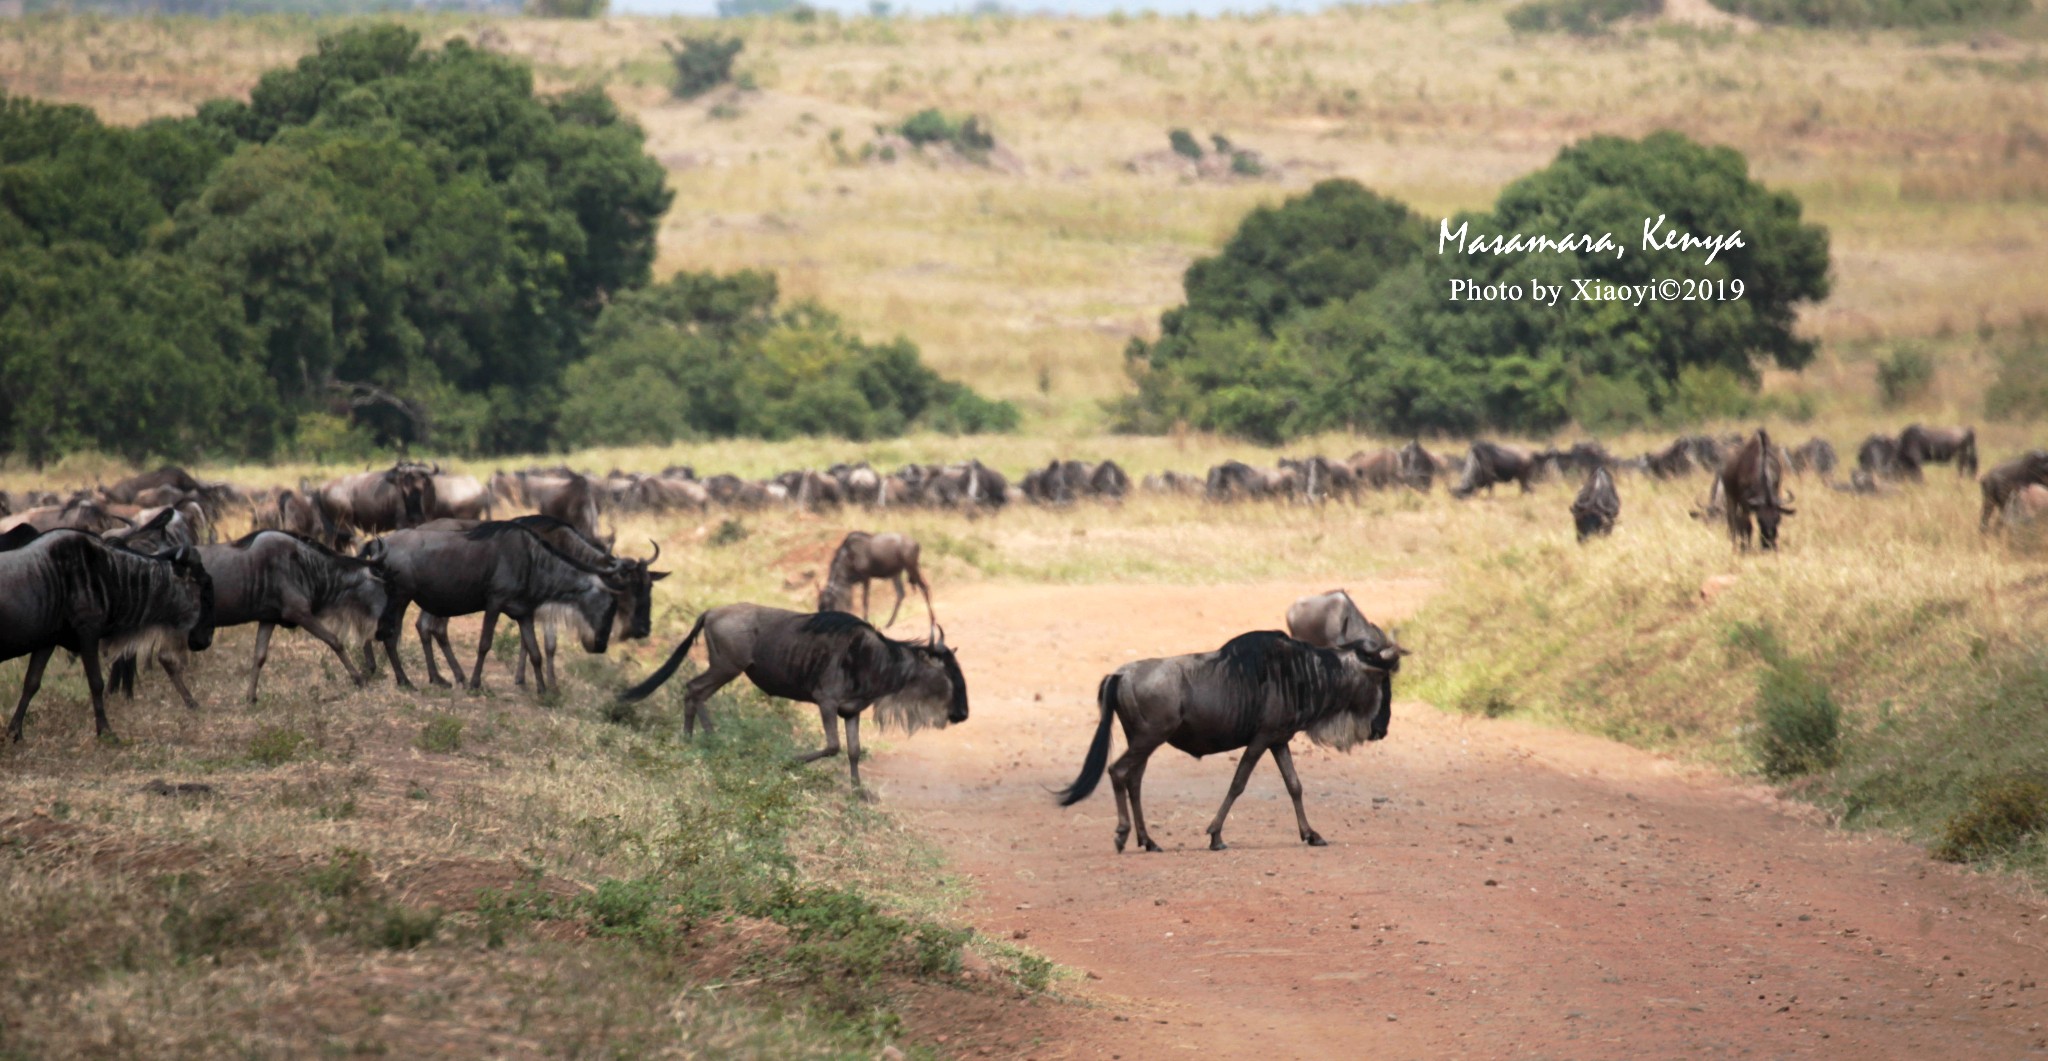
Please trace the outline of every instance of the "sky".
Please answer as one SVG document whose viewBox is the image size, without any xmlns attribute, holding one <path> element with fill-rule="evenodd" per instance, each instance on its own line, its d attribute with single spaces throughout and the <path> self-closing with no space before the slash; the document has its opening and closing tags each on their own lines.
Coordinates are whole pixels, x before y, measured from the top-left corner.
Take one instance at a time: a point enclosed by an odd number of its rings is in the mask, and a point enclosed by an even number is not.
<svg viewBox="0 0 2048 1061">
<path fill-rule="evenodd" d="M 1004 0 L 1004 7 L 1018 11 L 1101 17 L 1117 11 L 1133 14 L 1148 11 L 1169 15 L 1193 13 L 1208 16 L 1231 12 L 1248 12 L 1272 9 L 1288 11 L 1316 11 L 1334 5 L 1327 0 L 1131 0 Z M 610 11 L 617 14 L 671 14 L 709 17 L 716 14 L 715 0 L 612 0 Z M 891 10 L 901 14 L 941 14 L 963 12 L 972 9 L 975 0 L 891 0 Z M 870 0 L 808 0 L 811 6 L 847 14 L 868 14 Z"/>
</svg>

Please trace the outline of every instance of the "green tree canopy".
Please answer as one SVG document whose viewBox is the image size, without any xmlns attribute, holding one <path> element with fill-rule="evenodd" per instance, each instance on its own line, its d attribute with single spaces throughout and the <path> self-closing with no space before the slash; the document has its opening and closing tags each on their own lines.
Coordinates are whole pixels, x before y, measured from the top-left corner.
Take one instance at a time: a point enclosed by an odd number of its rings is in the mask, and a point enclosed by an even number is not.
<svg viewBox="0 0 2048 1061">
<path fill-rule="evenodd" d="M 1686 381 L 1723 377 L 1754 388 L 1762 363 L 1797 369 L 1812 359 L 1813 345 L 1793 332 L 1798 307 L 1828 294 L 1826 230 L 1803 221 L 1797 200 L 1750 180 L 1742 155 L 1664 131 L 1639 140 L 1599 136 L 1565 148 L 1551 165 L 1508 186 L 1492 209 L 1440 220 L 1428 239 L 1407 209 L 1347 181 L 1326 181 L 1306 196 L 1253 212 L 1220 255 L 1197 262 L 1186 274 L 1187 304 L 1163 314 L 1158 342 L 1133 342 L 1128 354 L 1139 392 L 1114 410 L 1127 429 L 1158 430 L 1177 422 L 1269 440 L 1338 426 L 1394 432 L 1550 429 L 1576 416 L 1611 420 L 1683 412 Z M 1689 280 L 1722 294 L 1741 284 L 1742 297 L 1681 301 L 1574 300 L 1577 284 L 1645 285 L 1666 279 Z M 1645 223 L 1699 237 L 1741 235 L 1742 246 L 1720 250 L 1645 248 Z M 1494 251 L 1492 238 L 1612 234 L 1611 243 Z M 1453 298 L 1453 282 L 1520 288 L 1520 299 Z M 1537 282 L 1564 290 L 1555 305 L 1532 298 Z M 1440 237 L 1462 230 L 1471 237 L 1464 246 Z"/>
</svg>

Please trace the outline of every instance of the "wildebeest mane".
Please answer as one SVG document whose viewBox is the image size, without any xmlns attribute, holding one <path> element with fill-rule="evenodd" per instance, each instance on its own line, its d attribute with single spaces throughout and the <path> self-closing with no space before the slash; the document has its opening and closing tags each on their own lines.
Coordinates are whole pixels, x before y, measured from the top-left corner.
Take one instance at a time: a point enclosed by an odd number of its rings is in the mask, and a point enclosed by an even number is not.
<svg viewBox="0 0 2048 1061">
<path fill-rule="evenodd" d="M 1243 633 L 1218 649 L 1218 661 L 1231 682 L 1228 709 L 1233 715 L 1232 735 L 1249 745 L 1259 729 L 1263 690 L 1270 687 L 1295 714 L 1299 728 L 1306 729 L 1327 716 L 1343 710 L 1344 705 L 1331 695 L 1342 673 L 1336 650 L 1316 648 L 1276 630 Z"/>
<path fill-rule="evenodd" d="M 604 571 L 594 568 L 563 553 L 532 527 L 514 520 L 506 521 L 486 521 L 463 533 L 466 539 L 472 541 L 486 541 L 515 532 L 527 535 L 544 550 L 572 568 L 585 573 L 604 575 Z"/>
<path fill-rule="evenodd" d="M 802 632 L 817 634 L 832 634 L 846 631 L 873 630 L 871 624 L 849 613 L 828 610 L 818 612 L 807 618 L 801 626 Z"/>
</svg>

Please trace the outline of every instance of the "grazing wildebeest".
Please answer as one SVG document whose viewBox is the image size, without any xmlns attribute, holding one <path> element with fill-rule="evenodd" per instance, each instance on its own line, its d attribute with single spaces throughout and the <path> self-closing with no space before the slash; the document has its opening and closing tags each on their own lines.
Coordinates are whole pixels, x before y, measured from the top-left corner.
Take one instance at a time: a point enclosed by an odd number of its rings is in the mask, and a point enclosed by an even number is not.
<svg viewBox="0 0 2048 1061">
<path fill-rule="evenodd" d="M 1833 446 L 1826 440 L 1816 436 L 1790 451 L 1790 467 L 1796 474 L 1811 470 L 1825 480 L 1831 477 L 1838 464 L 1837 454 Z"/>
<path fill-rule="evenodd" d="M 1996 466 L 1981 477 L 1980 484 L 1983 500 L 1983 507 L 1980 519 L 1980 531 L 1988 531 L 1995 516 L 2004 510 L 2013 497 L 2030 485 L 2048 485 L 2048 450 L 2037 450 L 2030 451 Z"/>
<path fill-rule="evenodd" d="M 1266 496 L 1270 492 L 1267 477 L 1258 469 L 1237 460 L 1229 460 L 1210 469 L 1205 486 L 1205 496 L 1212 501 L 1228 501 Z"/>
<path fill-rule="evenodd" d="M 1114 500 L 1121 500 L 1130 492 L 1131 480 L 1127 473 L 1112 460 L 1104 460 L 1094 468 L 1089 477 L 1089 488 L 1096 497 Z"/>
<path fill-rule="evenodd" d="M 12 740 L 22 740 L 28 705 L 36 694 L 51 653 L 61 647 L 81 657 L 100 737 L 112 736 L 106 715 L 101 656 L 153 651 L 190 710 L 197 707 L 180 675 L 179 650 L 202 651 L 210 645 L 213 633 L 213 591 L 208 573 L 193 550 L 182 547 L 166 557 L 149 557 L 85 532 L 63 529 L 39 534 L 30 529 L 16 529 L 0 540 L 0 660 L 30 656 L 21 697 L 7 729 Z"/>
<path fill-rule="evenodd" d="M 1884 486 L 1878 483 L 1869 471 L 1859 468 L 1851 472 L 1849 480 L 1846 484 L 1829 480 L 1827 485 L 1836 492 L 1860 495 L 1875 495 L 1887 492 L 1894 488 Z"/>
<path fill-rule="evenodd" d="M 1765 430 L 1760 429 L 1725 462 L 1719 477 L 1726 506 L 1726 517 L 1731 537 L 1740 548 L 1748 550 L 1752 538 L 1751 517 L 1755 517 L 1756 531 L 1764 550 L 1775 550 L 1780 519 L 1797 513 L 1785 504 L 1794 499 L 1788 490 L 1779 496 L 1786 472 L 1778 450 L 1772 446 Z"/>
<path fill-rule="evenodd" d="M 1612 469 L 1616 463 L 1615 459 L 1598 441 L 1582 440 L 1563 450 L 1551 450 L 1546 453 L 1551 467 L 1562 473 L 1589 473 L 1597 469 Z"/>
<path fill-rule="evenodd" d="M 1348 500 L 1355 500 L 1359 481 L 1350 464 L 1335 462 L 1319 454 L 1301 459 L 1285 458 L 1278 463 L 1282 469 L 1293 474 L 1294 484 L 1300 499 L 1313 503 L 1319 503 L 1327 497 L 1335 496 Z"/>
<path fill-rule="evenodd" d="M 1349 644 L 1361 644 L 1370 651 L 1380 651 L 1395 643 L 1387 633 L 1367 619 L 1345 590 L 1339 589 L 1298 599 L 1287 610 L 1286 619 L 1290 636 L 1319 648 L 1332 648 Z"/>
<path fill-rule="evenodd" d="M 1695 466 L 1685 439 L 1678 439 L 1662 450 L 1644 454 L 1642 459 L 1644 470 L 1653 477 L 1661 480 L 1679 477 L 1690 473 Z"/>
<path fill-rule="evenodd" d="M 786 490 L 786 500 L 791 504 L 807 510 L 816 510 L 829 507 L 837 507 L 843 503 L 843 493 L 837 479 L 806 469 L 784 472 L 772 481 Z"/>
<path fill-rule="evenodd" d="M 1376 490 L 1383 490 L 1402 483 L 1401 450 L 1382 449 L 1377 451 L 1356 451 L 1347 462 L 1353 475 L 1354 484 Z"/>
<path fill-rule="evenodd" d="M 1956 463 L 1959 476 L 1973 476 L 1979 471 L 1974 427 L 1931 428 L 1914 423 L 1903 430 L 1898 438 L 1898 453 L 1901 464 L 1910 469 L 1914 478 L 1919 478 L 1919 469 L 1927 463 Z"/>
<path fill-rule="evenodd" d="M 587 476 L 572 472 L 562 475 L 545 477 L 530 476 L 525 479 L 525 491 L 530 504 L 541 514 L 551 517 L 569 525 L 585 536 L 609 546 L 610 538 L 598 535 L 599 489 L 596 483 Z"/>
<path fill-rule="evenodd" d="M 2031 525 L 2048 517 L 2048 485 L 2030 484 L 2012 495 L 2004 509 L 2004 517 L 2008 525 Z"/>
<path fill-rule="evenodd" d="M 1145 476 L 1142 481 L 1142 488 L 1149 493 L 1186 495 L 1198 493 L 1202 490 L 1204 485 L 1201 479 L 1192 475 L 1173 470 L 1168 470 L 1155 474 Z"/>
<path fill-rule="evenodd" d="M 1590 536 L 1610 534 L 1619 515 L 1621 505 L 1617 490 L 1611 474 L 1606 467 L 1595 467 L 1570 507 L 1577 532 L 1578 541 L 1583 542 Z"/>
<path fill-rule="evenodd" d="M 1045 467 L 1027 472 L 1019 484 L 1025 497 L 1038 504 L 1055 505 L 1066 504 L 1089 492 L 1089 466 L 1079 461 L 1062 461 L 1054 459 Z"/>
<path fill-rule="evenodd" d="M 374 534 L 417 526 L 429 518 L 435 507 L 433 477 L 438 471 L 437 467 L 404 462 L 386 470 L 358 473 L 332 480 L 311 492 L 327 536 L 324 543 L 335 549 L 343 546 L 350 532 Z"/>
<path fill-rule="evenodd" d="M 517 517 L 510 521 L 530 530 L 575 564 L 607 573 L 625 584 L 628 591 L 621 599 L 613 621 L 613 636 L 621 640 L 645 639 L 651 632 L 651 591 L 653 583 L 666 578 L 669 573 L 650 570 L 661 554 L 659 544 L 651 541 L 652 555 L 644 560 L 615 556 L 604 546 L 552 517 L 536 514 Z M 515 666 L 515 685 L 524 687 L 527 664 L 531 661 L 538 675 L 544 661 L 547 686 L 558 685 L 555 663 L 561 614 L 559 607 L 543 607 L 540 612 L 544 660 L 529 660 L 522 651 Z M 423 644 L 439 644 L 452 672 L 459 677 L 462 671 L 447 634 L 447 618 L 422 609 L 414 627 Z M 422 524 L 421 531 L 472 531 L 483 521 L 446 519 Z M 430 682 L 439 678 L 429 653 Z"/>
<path fill-rule="evenodd" d="M 1725 521 L 1727 513 L 1724 484 L 1718 472 L 1711 482 L 1709 489 L 1704 498 L 1696 499 L 1688 514 L 1690 518 L 1709 524 L 1718 521 Z"/>
<path fill-rule="evenodd" d="M 932 623 L 936 623 L 928 585 L 919 569 L 920 547 L 913 537 L 897 533 L 874 534 L 855 530 L 847 534 L 833 555 L 825 582 L 819 594 L 818 612 L 848 611 L 853 588 L 857 583 L 862 595 L 862 619 L 868 618 L 870 579 L 890 578 L 896 592 L 895 604 L 884 628 L 893 624 L 905 596 L 905 578 L 923 594 Z"/>
<path fill-rule="evenodd" d="M 853 464 L 837 463 L 828 468 L 826 472 L 838 482 L 843 496 L 848 503 L 875 506 L 887 505 L 889 499 L 883 489 L 883 477 L 866 461 Z"/>
<path fill-rule="evenodd" d="M 466 531 L 405 529 L 371 542 L 362 554 L 383 573 L 391 597 L 381 639 L 399 686 L 411 687 L 396 650 L 404 613 L 413 602 L 434 615 L 452 617 L 484 612 L 477 660 L 468 685 L 479 688 L 499 615 L 511 617 L 519 626 L 522 647 L 529 660 L 541 660 L 533 619 L 545 606 L 562 605 L 561 615 L 577 626 L 584 649 L 593 654 L 605 653 L 620 600 L 629 596 L 632 589 L 614 573 L 574 562 L 529 529 L 513 522 L 490 522 Z M 431 681 L 441 685 L 432 656 L 433 647 L 422 638 Z M 536 687 L 544 692 L 548 685 L 537 677 Z"/>
<path fill-rule="evenodd" d="M 1921 473 L 1917 465 L 1909 464 L 1900 452 L 1897 439 L 1881 434 L 1869 435 L 1860 445 L 1857 454 L 1858 468 L 1868 473 L 1875 479 L 1921 478 Z"/>
<path fill-rule="evenodd" d="M 489 520 L 492 509 L 493 495 L 482 483 L 473 476 L 438 473 L 431 475 L 432 483 L 431 506 L 428 519 L 448 518 L 480 520 Z"/>
<path fill-rule="evenodd" d="M 1159 851 L 1144 822 L 1140 795 L 1147 759 L 1164 743 L 1197 757 L 1245 748 L 1225 799 L 1207 830 L 1212 851 L 1226 848 L 1221 835 L 1227 815 L 1261 756 L 1270 749 L 1294 806 L 1301 839 L 1314 847 L 1326 844 L 1307 821 L 1288 743 L 1298 732 L 1339 751 L 1386 736 L 1391 704 L 1391 674 L 1397 670 L 1402 649 L 1393 644 L 1374 652 L 1360 642 L 1321 649 L 1276 631 L 1259 631 L 1236 636 L 1218 651 L 1130 662 L 1104 678 L 1098 689 L 1099 724 L 1077 780 L 1058 795 L 1060 805 L 1069 806 L 1092 794 L 1107 763 L 1112 717 L 1122 722 L 1128 749 L 1108 770 L 1118 805 L 1117 850 L 1122 853 L 1134 822 L 1141 850 Z"/>
<path fill-rule="evenodd" d="M 924 492 L 927 499 L 941 506 L 958 506 L 978 508 L 1000 508 L 1007 503 L 1009 487 L 1004 476 L 974 458 L 964 463 L 941 469 L 937 474 L 926 479 Z"/>
<path fill-rule="evenodd" d="M 658 671 L 620 696 L 626 702 L 641 700 L 670 679 L 701 632 L 706 640 L 707 669 L 686 683 L 685 734 L 692 734 L 708 697 L 743 673 L 766 695 L 818 705 L 827 745 L 799 759 L 808 762 L 839 753 L 839 720 L 845 720 L 848 760 L 854 787 L 859 788 L 859 714 L 873 704 L 879 724 L 899 726 L 908 732 L 966 721 L 969 713 L 967 689 L 954 651 L 945 644 L 942 630 L 928 643 L 894 641 L 851 614 L 829 611 L 807 614 L 745 603 L 720 606 L 704 613 Z M 712 726 L 707 712 L 703 720 L 707 732 Z"/>
<path fill-rule="evenodd" d="M 115 512 L 97 499 L 81 495 L 61 504 L 37 507 L 0 520 L 0 534 L 22 526 L 29 526 L 41 532 L 63 529 L 77 530 L 92 534 L 102 534 L 108 531 L 134 527 L 134 521 Z"/>
<path fill-rule="evenodd" d="M 1451 489 L 1452 496 L 1465 499 L 1482 488 L 1491 496 L 1495 485 L 1512 481 L 1518 483 L 1525 494 L 1531 491 L 1533 481 L 1541 475 L 1544 464 L 1526 449 L 1479 439 L 1472 444 L 1463 476 L 1457 486 Z"/>
</svg>

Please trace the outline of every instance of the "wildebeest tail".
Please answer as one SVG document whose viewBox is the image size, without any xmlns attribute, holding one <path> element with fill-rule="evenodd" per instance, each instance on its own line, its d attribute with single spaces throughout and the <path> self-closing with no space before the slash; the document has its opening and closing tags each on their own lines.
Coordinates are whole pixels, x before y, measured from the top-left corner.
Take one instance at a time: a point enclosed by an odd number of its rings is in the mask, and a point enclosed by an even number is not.
<svg viewBox="0 0 2048 1061">
<path fill-rule="evenodd" d="M 1098 691 L 1098 702 L 1100 709 L 1100 722 L 1086 756 L 1080 773 L 1075 782 L 1057 794 L 1059 806 L 1070 806 L 1088 797 L 1098 784 L 1107 764 L 1111 732 L 1118 692 L 1122 677 L 1119 673 L 1111 673 L 1101 681 Z"/>
<path fill-rule="evenodd" d="M 662 685 L 673 676 L 704 627 L 707 614 L 701 615 L 687 635 L 661 667 L 645 681 L 622 692 L 619 696 L 621 702 L 635 702 L 644 698 Z"/>
</svg>

